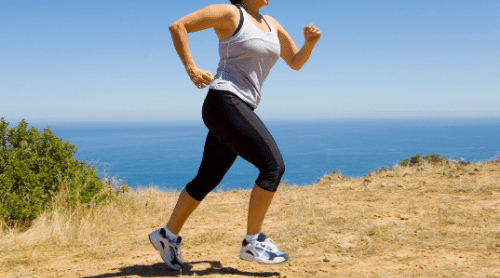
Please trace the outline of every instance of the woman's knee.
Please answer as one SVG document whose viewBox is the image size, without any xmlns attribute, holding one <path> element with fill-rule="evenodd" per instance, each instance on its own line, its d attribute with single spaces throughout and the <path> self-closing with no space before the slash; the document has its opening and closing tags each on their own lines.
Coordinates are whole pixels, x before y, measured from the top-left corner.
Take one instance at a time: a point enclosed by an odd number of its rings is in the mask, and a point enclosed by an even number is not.
<svg viewBox="0 0 500 278">
<path fill-rule="evenodd" d="M 265 190 L 272 192 L 276 192 L 278 187 L 280 184 L 281 179 L 285 171 L 285 165 L 282 163 L 276 167 L 266 169 L 262 170 L 261 171 L 255 183 L 260 187 Z"/>
<path fill-rule="evenodd" d="M 281 164 L 279 168 L 278 166 L 278 172 L 279 178 L 281 181 L 281 178 L 283 175 L 285 171 L 285 166 L 283 163 L 282 166 Z"/>
<path fill-rule="evenodd" d="M 201 183 L 195 179 L 187 184 L 185 188 L 187 193 L 194 199 L 201 202 L 218 184 L 219 183 Z"/>
</svg>

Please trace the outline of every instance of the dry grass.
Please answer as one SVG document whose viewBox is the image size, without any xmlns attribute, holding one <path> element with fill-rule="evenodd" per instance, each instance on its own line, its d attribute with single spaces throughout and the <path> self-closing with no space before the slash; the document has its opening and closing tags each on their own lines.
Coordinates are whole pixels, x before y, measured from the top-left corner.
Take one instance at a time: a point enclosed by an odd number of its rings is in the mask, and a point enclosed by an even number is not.
<svg viewBox="0 0 500 278">
<path fill-rule="evenodd" d="M 58 201 L 54 204 L 53 209 L 42 214 L 34 221 L 30 229 L 24 232 L 14 229 L 10 229 L 4 226 L 0 235 L 0 253 L 5 254 L 13 254 L 17 252 L 31 252 L 35 250 L 44 250 L 48 248 L 60 251 L 72 249 L 80 249 L 76 256 L 90 256 L 96 258 L 106 258 L 118 255 L 123 251 L 118 248 L 116 240 L 120 240 L 120 248 L 126 247 L 130 249 L 138 243 L 125 239 L 116 238 L 116 232 L 130 231 L 145 227 L 150 228 L 160 224 L 157 215 L 166 215 L 176 200 L 175 194 L 162 191 L 156 187 L 123 194 L 111 201 L 96 207 L 88 207 L 82 206 L 74 208 Z"/>
<path fill-rule="evenodd" d="M 311 276 L 376 277 L 500 277 L 500 161 L 477 164 L 427 164 L 411 167 L 396 167 L 391 171 L 370 174 L 363 178 L 347 179 L 337 174 L 325 176 L 314 185 L 301 187 L 282 185 L 268 213 L 265 224 L 268 235 L 276 240 L 279 247 L 291 255 L 291 262 L 271 267 L 245 263 L 236 258 L 245 230 L 249 191 L 211 193 L 190 218 L 182 232 L 184 258 L 192 265 L 183 275 L 224 276 L 276 276 L 299 277 Z M 113 201 L 97 207 L 71 209 L 61 204 L 38 218 L 30 229 L 24 232 L 3 228 L 0 237 L 0 271 L 14 277 L 18 272 L 30 275 L 78 277 L 106 273 L 111 276 L 176 276 L 161 267 L 159 255 L 149 245 L 147 233 L 164 225 L 177 199 L 176 193 L 147 188 L 120 195 Z"/>
</svg>

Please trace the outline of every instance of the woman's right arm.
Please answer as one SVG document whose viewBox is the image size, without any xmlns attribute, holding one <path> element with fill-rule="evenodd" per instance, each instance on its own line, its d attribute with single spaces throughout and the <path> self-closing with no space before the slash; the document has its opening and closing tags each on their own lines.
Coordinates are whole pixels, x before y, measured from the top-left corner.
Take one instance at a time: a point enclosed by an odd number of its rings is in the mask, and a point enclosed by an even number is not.
<svg viewBox="0 0 500 278">
<path fill-rule="evenodd" d="M 235 18 L 235 9 L 238 9 L 233 5 L 223 4 L 211 5 L 187 15 L 173 23 L 169 27 L 175 48 L 192 82 L 200 89 L 204 88 L 209 85 L 213 79 L 213 75 L 209 72 L 198 68 L 194 61 L 189 48 L 188 39 L 188 33 L 195 32 L 211 28 L 214 28 L 219 38 L 235 30 L 235 23 L 239 20 Z"/>
</svg>

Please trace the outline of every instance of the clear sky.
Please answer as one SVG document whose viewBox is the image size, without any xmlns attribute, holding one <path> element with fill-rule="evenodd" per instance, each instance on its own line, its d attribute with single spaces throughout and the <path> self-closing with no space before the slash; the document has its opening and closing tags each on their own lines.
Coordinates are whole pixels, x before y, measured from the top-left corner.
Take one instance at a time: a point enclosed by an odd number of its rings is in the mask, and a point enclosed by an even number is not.
<svg viewBox="0 0 500 278">
<path fill-rule="evenodd" d="M 496 0 L 344 1 L 322 1 L 270 0 L 270 5 L 260 11 L 272 16 L 282 24 L 300 48 L 303 43 L 302 27 L 313 22 L 323 33 L 307 64 L 299 72 L 289 69 L 281 59 L 272 70 L 263 87 L 261 104 L 256 111 L 263 119 L 327 118 L 364 116 L 369 117 L 443 116 L 468 114 L 474 116 L 500 116 L 500 1 Z M 149 119 L 170 121 L 201 120 L 200 111 L 207 90 L 199 90 L 191 83 L 174 49 L 167 26 L 184 15 L 210 4 L 225 3 L 230 1 L 175 0 L 147 1 L 93 1 L 45 1 L 1 0 L 0 5 L 0 114 L 12 122 L 20 119 L 109 120 Z M 218 40 L 212 29 L 189 35 L 192 53 L 198 66 L 215 74 L 218 61 Z"/>
</svg>

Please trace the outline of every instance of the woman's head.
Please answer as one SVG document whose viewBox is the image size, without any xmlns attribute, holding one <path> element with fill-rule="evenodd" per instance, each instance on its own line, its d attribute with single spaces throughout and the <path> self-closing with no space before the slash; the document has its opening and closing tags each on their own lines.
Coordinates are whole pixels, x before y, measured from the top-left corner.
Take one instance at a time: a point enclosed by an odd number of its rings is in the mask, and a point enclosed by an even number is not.
<svg viewBox="0 0 500 278">
<path fill-rule="evenodd" d="M 255 6 L 255 5 L 259 7 L 267 6 L 269 1 L 270 0 L 230 0 L 230 2 L 234 5 L 239 4 L 246 7 L 246 5 L 250 5 Z"/>
</svg>

